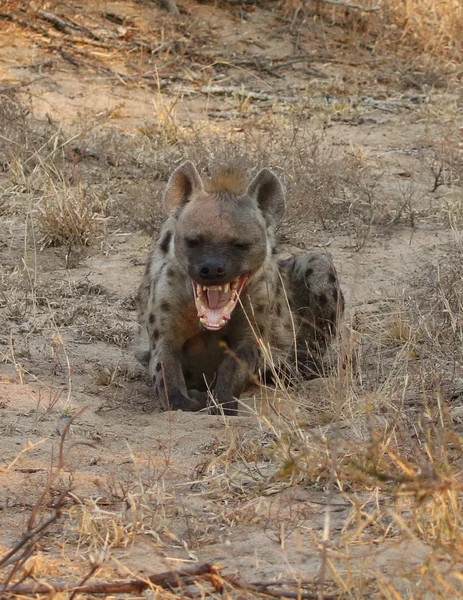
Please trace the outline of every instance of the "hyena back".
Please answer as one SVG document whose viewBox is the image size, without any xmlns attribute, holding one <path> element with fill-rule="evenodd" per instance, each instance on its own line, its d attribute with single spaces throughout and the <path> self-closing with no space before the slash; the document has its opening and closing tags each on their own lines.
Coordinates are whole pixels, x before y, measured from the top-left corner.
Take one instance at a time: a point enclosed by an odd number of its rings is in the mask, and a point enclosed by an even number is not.
<svg viewBox="0 0 463 600">
<path fill-rule="evenodd" d="M 264 168 L 245 189 L 240 174 L 225 170 L 206 187 L 195 167 L 189 160 L 175 170 L 167 185 L 164 202 L 168 215 L 151 255 L 139 291 L 139 330 L 136 354 L 141 362 L 147 363 L 156 394 L 166 409 L 196 411 L 207 407 L 207 389 L 213 390 L 214 397 L 226 414 L 236 414 L 238 398 L 262 365 L 262 348 L 273 347 L 279 356 L 293 358 L 308 374 L 314 370 L 335 330 L 343 309 L 343 298 L 334 266 L 325 254 L 297 255 L 278 261 L 274 229 L 284 215 L 284 195 L 282 186 L 276 175 Z"/>
</svg>

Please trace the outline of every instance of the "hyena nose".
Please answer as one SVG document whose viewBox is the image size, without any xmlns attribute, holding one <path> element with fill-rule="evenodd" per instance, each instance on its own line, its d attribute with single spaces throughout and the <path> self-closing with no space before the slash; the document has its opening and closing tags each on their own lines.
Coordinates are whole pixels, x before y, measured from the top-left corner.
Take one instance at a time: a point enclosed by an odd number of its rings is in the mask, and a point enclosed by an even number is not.
<svg viewBox="0 0 463 600">
<path fill-rule="evenodd" d="M 225 270 L 224 265 L 220 263 L 215 261 L 209 261 L 202 264 L 199 270 L 200 277 L 204 280 L 213 280 L 219 278 L 223 278 L 225 275 Z"/>
</svg>

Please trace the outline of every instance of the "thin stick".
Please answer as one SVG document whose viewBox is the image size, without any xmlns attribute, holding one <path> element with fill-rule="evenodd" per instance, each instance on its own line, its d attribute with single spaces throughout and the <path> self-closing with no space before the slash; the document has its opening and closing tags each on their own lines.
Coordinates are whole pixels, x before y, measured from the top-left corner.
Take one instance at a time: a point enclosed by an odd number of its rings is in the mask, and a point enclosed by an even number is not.
<svg viewBox="0 0 463 600">
<path fill-rule="evenodd" d="M 4 86 L 0 86 L 0 92 L 7 92 L 11 90 L 15 90 L 20 88 L 25 87 L 32 85 L 38 81 L 44 79 L 44 76 L 40 76 L 30 81 L 22 82 L 10 85 Z"/>
<path fill-rule="evenodd" d="M 55 521 L 59 518 L 60 514 L 60 510 L 56 510 L 55 514 L 35 528 L 31 530 L 5 555 L 0 559 L 0 568 L 10 564 L 9 559 L 13 556 L 32 538 L 51 525 Z"/>
<path fill-rule="evenodd" d="M 96 563 L 92 565 L 90 570 L 87 574 L 82 580 L 79 584 L 79 587 L 81 587 L 90 580 L 90 579 L 100 567 L 100 565 Z M 79 593 L 78 589 L 75 589 L 70 596 L 69 600 L 73 600 Z"/>
</svg>

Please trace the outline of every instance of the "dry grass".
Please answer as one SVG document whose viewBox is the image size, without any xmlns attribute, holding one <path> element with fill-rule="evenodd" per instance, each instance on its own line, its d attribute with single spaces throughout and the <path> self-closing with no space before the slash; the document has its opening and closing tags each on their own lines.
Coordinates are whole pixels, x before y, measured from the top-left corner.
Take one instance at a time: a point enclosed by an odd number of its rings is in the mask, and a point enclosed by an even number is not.
<svg viewBox="0 0 463 600">
<path fill-rule="evenodd" d="M 324 386 L 324 404 L 313 405 L 313 387 L 280 390 L 285 410 L 265 416 L 256 412 L 254 427 L 239 433 L 230 421 L 224 436 L 204 448 L 204 456 L 191 483 L 207 509 L 207 518 L 186 499 L 187 503 L 161 473 L 147 478 L 137 460 L 133 459 L 133 472 L 126 482 L 118 474 L 113 484 L 100 488 L 99 498 L 71 493 L 71 504 L 63 508 L 61 520 L 67 547 L 78 553 L 96 552 L 106 566 L 115 550 L 129 548 L 142 536 L 152 538 L 158 548 L 186 548 L 199 554 L 216 542 L 220 531 L 246 527 L 261 530 L 269 543 L 284 549 L 292 546 L 299 535 L 312 535 L 314 547 L 327 564 L 326 582 L 349 598 L 412 598 L 404 592 L 403 580 L 423 591 L 431 586 L 436 598 L 456 598 L 460 592 L 454 575 L 461 567 L 463 488 L 461 477 L 461 435 L 451 418 L 450 388 L 463 362 L 461 348 L 463 313 L 461 251 L 456 243 L 445 263 L 424 270 L 430 274 L 384 314 L 363 315 L 363 327 L 343 332 L 340 363 L 333 366 L 335 375 Z M 371 555 L 367 561 L 357 553 L 366 545 L 400 544 L 405 540 L 424 543 L 433 554 L 426 565 L 409 566 L 395 574 L 403 583 L 393 582 L 378 570 Z M 308 488 L 317 493 L 328 492 L 327 501 L 346 506 L 340 532 L 322 511 L 318 521 L 325 524 L 330 545 L 326 546 L 322 533 L 312 528 L 313 518 L 308 507 L 284 496 L 292 489 Z M 106 373 L 100 384 L 113 386 L 118 370 Z M 261 395 L 273 404 L 272 391 L 263 389 Z M 92 311 L 78 315 L 85 322 L 92 320 Z M 87 296 L 93 302 L 101 296 L 102 289 Z M 75 319 L 59 326 L 65 329 L 75 324 Z M 77 483 L 70 465 L 71 476 L 64 479 Z M 28 573 L 39 572 L 40 563 Z M 60 310 L 54 310 L 56 322 Z"/>
<path fill-rule="evenodd" d="M 169 538 L 166 534 L 169 514 L 173 511 L 173 497 L 169 496 L 163 488 L 162 482 L 148 487 L 140 482 L 132 486 L 114 507 L 105 502 L 97 502 L 89 498 L 80 502 L 69 511 L 69 534 L 76 539 L 78 549 L 85 548 L 89 551 L 108 551 L 115 548 L 127 547 L 134 543 L 137 535 L 142 534 L 150 536 L 160 545 L 168 543 Z"/>
<path fill-rule="evenodd" d="M 0 169 L 5 170 L 11 159 L 11 155 L 14 154 L 25 145 L 27 132 L 26 125 L 26 121 L 28 110 L 22 103 L 18 102 L 16 94 L 12 91 L 0 92 Z"/>
<path fill-rule="evenodd" d="M 439 134 L 430 139 L 426 138 L 420 140 L 419 152 L 425 175 L 429 177 L 431 194 L 439 195 L 442 205 L 442 209 L 447 218 L 447 225 L 458 230 L 463 222 L 463 204 L 461 200 L 461 190 L 463 183 L 463 153 L 460 140 L 461 136 L 459 130 L 452 126 L 444 126 Z"/>
<path fill-rule="evenodd" d="M 3 226 L 5 263 L 0 266 L 1 365 L 13 369 L 19 383 L 40 385 L 33 414 L 36 431 L 49 445 L 42 456 L 34 444 L 0 468 L 13 481 L 25 453 L 37 461 L 53 457 L 44 475 L 54 474 L 38 504 L 41 522 L 55 513 L 59 497 L 59 524 L 31 546 L 31 558 L 4 569 L 5 577 L 50 579 L 62 575 L 36 549 L 41 547 L 63 565 L 71 554 L 80 558 L 91 552 L 109 579 L 116 577 L 109 565 L 125 563 L 126 552 L 148 537 L 154 548 L 192 561 L 225 548 L 233 558 L 234 531 L 245 538 L 260 534 L 260 548 L 277 547 L 294 575 L 303 556 L 290 553 L 309 539 L 314 583 L 325 582 L 343 598 L 406 599 L 461 598 L 463 510 L 461 392 L 458 382 L 463 378 L 463 249 L 458 227 L 461 223 L 461 151 L 457 134 L 423 138 L 412 176 L 403 184 L 358 148 L 335 145 L 328 131 L 346 105 L 324 107 L 313 123 L 305 121 L 311 105 L 263 116 L 247 102 L 242 103 L 219 135 L 216 126 L 199 131 L 182 127 L 176 112 L 178 98 L 164 98 L 157 87 L 156 124 L 127 136 L 101 120 L 88 127 L 78 124 L 73 133 L 29 119 L 23 104 L 10 94 L 3 104 L 3 123 L 13 144 L 1 145 Z M 126 446 L 125 433 L 115 440 L 101 423 L 73 427 L 66 441 L 64 462 L 57 457 L 56 420 L 72 409 L 91 382 L 105 402 L 94 418 L 130 419 L 138 408 L 133 400 L 141 377 L 130 362 L 128 349 L 134 324 L 133 303 L 86 279 L 90 271 L 53 276 L 55 252 L 65 251 L 65 266 L 79 266 L 82 250 L 94 255 L 115 253 L 111 234 L 159 230 L 163 185 L 174 165 L 188 157 L 208 176 L 227 160 L 250 175 L 263 165 L 273 168 L 284 180 L 289 196 L 287 218 L 280 231 L 284 242 L 309 248 L 341 233 L 350 235 L 349 249 L 361 252 L 378 236 L 390 236 L 406 222 L 411 238 L 419 221 L 431 217 L 455 230 L 455 239 L 436 259 L 423 258 L 418 277 L 402 282 L 403 295 L 352 308 L 335 352 L 326 359 L 327 379 L 308 383 L 282 381 L 276 390 L 260 386 L 245 404 L 251 418 L 239 423 L 220 417 L 198 456 L 196 470 L 183 480 L 175 469 L 179 441 L 157 442 L 148 426 L 138 453 Z M 374 51 L 400 44 L 402 54 L 424 51 L 445 60 L 461 56 L 461 7 L 449 0 L 401 3 L 389 0 L 378 16 L 346 17 L 346 23 L 381 22 L 383 31 L 366 30 L 365 39 L 377 35 Z M 13 443 L 26 437 L 23 413 L 1 427 Z M 380 562 L 382 552 L 397 550 L 401 563 L 396 571 Z M 406 543 L 423 551 L 424 558 L 409 564 Z M 224 588 L 229 598 L 260 597 Z M 186 597 L 180 593 L 155 590 L 159 597 Z M 205 597 L 204 589 L 189 587 L 193 598 Z M 41 494 L 42 487 L 31 480 L 26 489 Z M 30 500 L 20 510 L 33 514 L 35 504 Z M 118 391 L 127 392 L 130 402 L 121 402 Z M 348 93 L 329 82 L 338 95 Z M 123 260 L 137 261 L 131 250 Z M 110 350 L 117 352 L 117 359 L 109 359 Z M 85 575 L 79 562 L 78 580 Z M 191 42 L 183 40 L 182 53 Z"/>
<path fill-rule="evenodd" d="M 422 593 L 430 585 L 435 598 L 460 597 L 459 571 L 463 544 L 463 488 L 461 452 L 462 430 L 452 416 L 452 406 L 458 406 L 462 398 L 454 393 L 454 384 L 463 374 L 463 269 L 461 238 L 457 232 L 444 260 L 422 266 L 422 274 L 384 314 L 356 316 L 356 329 L 344 330 L 337 376 L 324 384 L 325 414 L 332 414 L 330 425 L 324 426 L 320 402 L 309 399 L 306 394 L 319 388 L 295 386 L 291 391 L 280 390 L 282 412 L 255 415 L 259 426 L 245 436 L 237 437 L 233 429 L 227 430 L 227 438 L 203 449 L 209 458 L 198 466 L 199 479 L 207 484 L 206 497 L 224 499 L 242 508 L 221 514 L 234 523 L 261 523 L 271 540 L 284 548 L 293 533 L 304 529 L 308 517 L 301 506 L 281 497 L 285 489 L 301 485 L 327 492 L 329 500 L 335 492 L 337 504 L 343 497 L 351 510 L 343 523 L 341 541 L 331 543 L 327 554 L 330 576 L 349 598 L 372 597 L 413 598 L 403 592 L 403 580 L 418 585 Z M 424 542 L 431 553 L 427 564 L 397 570 L 397 583 L 391 582 L 374 592 L 367 583 L 378 576 L 374 566 L 356 560 L 356 549 L 372 542 L 379 547 L 388 541 L 398 544 L 405 539 Z M 316 532 L 311 533 L 323 554 L 323 537 Z M 337 538 L 328 521 L 328 539 Z M 395 593 L 383 596 L 385 588 Z M 275 495 L 275 502 L 263 500 Z"/>
<path fill-rule="evenodd" d="M 409 52 L 422 52 L 452 61 L 460 61 L 463 55 L 463 8 L 460 0 L 408 0 L 404 3 L 400 0 L 386 0 L 380 16 L 381 25 L 383 29 L 384 40 L 390 42 L 403 50 L 407 48 Z"/>
<path fill-rule="evenodd" d="M 313 3 L 302 0 L 285 0 L 286 15 L 292 16 L 292 23 L 297 22 L 297 16 L 303 14 L 310 16 L 322 17 L 328 23 L 335 23 L 343 27 L 342 33 L 335 37 L 342 40 L 341 46 L 356 47 L 362 55 L 366 45 L 379 61 L 386 63 L 394 56 L 394 60 L 398 58 L 415 61 L 423 67 L 427 62 L 428 75 L 422 79 L 422 83 L 432 84 L 441 81 L 441 69 L 458 72 L 458 65 L 463 55 L 463 8 L 459 0 L 386 0 L 382 2 L 364 1 L 355 4 L 366 8 L 379 7 L 377 12 L 364 12 L 323 3 Z M 400 69 L 407 68 L 405 63 Z M 432 61 L 428 59 L 436 59 L 437 63 Z"/>
<path fill-rule="evenodd" d="M 50 182 L 50 192 L 40 199 L 36 218 L 41 236 L 40 243 L 43 247 L 50 246 L 65 246 L 70 250 L 76 246 L 87 246 L 95 235 L 97 218 L 92 205 L 92 201 L 85 193 L 81 186 L 76 189 Z"/>
</svg>

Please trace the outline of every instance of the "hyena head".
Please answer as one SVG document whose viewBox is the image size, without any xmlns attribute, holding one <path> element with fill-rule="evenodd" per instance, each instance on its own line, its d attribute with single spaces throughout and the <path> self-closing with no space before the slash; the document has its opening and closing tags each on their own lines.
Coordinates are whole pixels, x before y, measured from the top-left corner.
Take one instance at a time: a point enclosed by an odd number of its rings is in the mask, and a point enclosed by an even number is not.
<svg viewBox="0 0 463 600">
<path fill-rule="evenodd" d="M 177 168 L 168 182 L 164 200 L 167 211 L 175 217 L 174 250 L 176 258 L 191 280 L 200 323 L 209 330 L 219 330 L 229 321 L 244 287 L 262 266 L 271 249 L 271 242 L 274 227 L 284 214 L 284 192 L 279 178 L 268 169 L 261 170 L 244 191 L 239 175 L 231 171 L 225 171 L 213 179 L 210 186 L 205 186 L 198 172 L 192 162 L 188 161 Z"/>
</svg>

